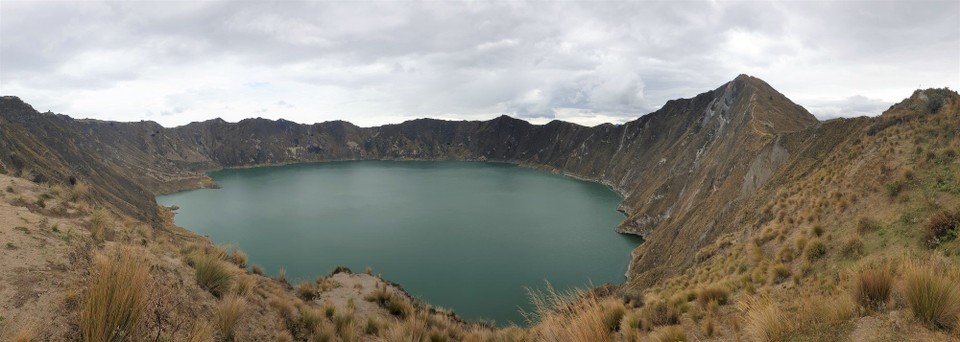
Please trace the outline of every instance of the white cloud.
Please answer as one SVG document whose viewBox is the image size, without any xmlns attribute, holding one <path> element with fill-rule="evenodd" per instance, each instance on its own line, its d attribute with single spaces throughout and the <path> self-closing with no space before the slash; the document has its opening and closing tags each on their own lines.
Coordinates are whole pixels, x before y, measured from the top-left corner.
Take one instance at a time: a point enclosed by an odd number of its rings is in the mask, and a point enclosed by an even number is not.
<svg viewBox="0 0 960 342">
<path fill-rule="evenodd" d="M 604 121 L 619 123 L 652 111 L 670 99 L 690 96 L 717 87 L 741 73 L 757 75 L 822 118 L 878 113 L 919 86 L 960 88 L 960 17 L 960 4 L 953 1 L 915 2 L 567 2 L 563 3 L 477 2 L 275 2 L 125 2 L 2 2 L 0 14 L 0 94 L 19 96 L 38 107 L 75 116 L 117 120 L 153 119 L 167 126 L 219 117 L 232 121 L 253 116 L 288 119 L 306 123 L 342 119 L 367 126 L 423 117 L 454 119 L 488 119 L 504 113 L 540 122 L 559 118 L 591 126 Z"/>
</svg>

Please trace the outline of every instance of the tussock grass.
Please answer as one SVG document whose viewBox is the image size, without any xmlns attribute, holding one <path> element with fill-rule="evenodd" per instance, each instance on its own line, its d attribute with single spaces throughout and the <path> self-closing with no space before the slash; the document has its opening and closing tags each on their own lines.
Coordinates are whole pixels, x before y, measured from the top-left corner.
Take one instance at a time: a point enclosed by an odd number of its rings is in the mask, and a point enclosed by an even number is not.
<svg viewBox="0 0 960 342">
<path fill-rule="evenodd" d="M 109 213 L 103 208 L 94 210 L 91 214 L 87 225 L 93 239 L 98 241 L 102 240 L 104 235 L 104 231 L 111 222 L 112 220 Z"/>
<path fill-rule="evenodd" d="M 894 279 L 892 267 L 888 264 L 880 265 L 867 266 L 855 274 L 853 278 L 852 290 L 853 298 L 859 306 L 868 310 L 882 310 L 886 305 L 889 300 L 893 287 Z"/>
<path fill-rule="evenodd" d="M 523 313 L 527 320 L 533 324 L 531 332 L 534 341 L 593 341 L 602 342 L 614 340 L 611 334 L 610 323 L 605 321 L 604 306 L 612 304 L 613 300 L 608 300 L 610 304 L 593 294 L 574 289 L 568 292 L 560 292 L 548 285 L 546 290 L 529 290 L 531 300 L 535 309 L 533 313 Z"/>
<path fill-rule="evenodd" d="M 231 262 L 241 268 L 246 268 L 247 257 L 246 253 L 238 249 L 233 249 L 232 253 L 229 254 L 227 259 Z"/>
<path fill-rule="evenodd" d="M 819 239 L 814 239 L 807 243 L 804 253 L 805 258 L 809 261 L 813 261 L 818 259 L 822 257 L 826 254 L 826 245 Z"/>
<path fill-rule="evenodd" d="M 742 314 L 744 332 L 754 341 L 760 342 L 775 341 L 781 341 L 785 337 L 789 330 L 787 326 L 790 322 L 782 310 L 775 304 L 766 298 L 747 298 L 738 305 Z"/>
<path fill-rule="evenodd" d="M 235 339 L 237 324 L 241 319 L 246 308 L 246 301 L 241 297 L 233 295 L 228 295 L 219 301 L 216 306 L 214 312 L 214 319 L 217 328 L 221 336 L 226 340 L 231 341 Z"/>
<path fill-rule="evenodd" d="M 197 321 L 192 327 L 188 337 L 187 341 L 192 342 L 206 342 L 214 340 L 214 330 L 207 322 Z"/>
<path fill-rule="evenodd" d="M 872 219 L 865 217 L 860 217 L 857 222 L 857 229 L 858 233 L 862 234 L 871 232 L 876 231 L 880 229 L 880 224 L 876 221 Z"/>
<path fill-rule="evenodd" d="M 78 182 L 71 187 L 68 192 L 66 197 L 68 201 L 75 202 L 82 201 L 87 199 L 89 195 L 89 187 L 86 183 Z"/>
<path fill-rule="evenodd" d="M 915 317 L 927 325 L 935 328 L 952 329 L 957 325 L 960 314 L 960 293 L 954 280 L 955 278 L 939 272 L 933 265 L 912 263 L 906 267 L 902 290 L 902 296 L 912 310 Z"/>
<path fill-rule="evenodd" d="M 369 302 L 373 302 L 387 310 L 390 314 L 400 318 L 404 318 L 413 313 L 414 309 L 412 304 L 406 299 L 387 288 L 386 284 L 383 284 L 363 298 Z"/>
<path fill-rule="evenodd" d="M 317 289 L 309 282 L 300 282 L 297 287 L 297 293 L 299 297 L 306 301 L 313 300 L 317 295 Z"/>
<path fill-rule="evenodd" d="M 363 330 L 366 335 L 378 336 L 384 325 L 382 321 L 378 318 L 374 316 L 368 317 Z"/>
<path fill-rule="evenodd" d="M 678 307 L 670 304 L 660 299 L 651 301 L 641 309 L 641 313 L 647 326 L 661 326 L 678 324 L 682 312 Z"/>
<path fill-rule="evenodd" d="M 98 257 L 95 263 L 95 271 L 89 281 L 80 310 L 81 340 L 86 341 L 111 341 L 140 338 L 141 326 L 149 301 L 149 278 L 148 274 L 149 266 L 146 262 L 137 256 L 138 252 L 132 249 L 120 249 L 113 257 Z"/>
<path fill-rule="evenodd" d="M 782 264 L 778 264 L 771 266 L 768 272 L 768 281 L 772 284 L 778 284 L 790 278 L 791 273 L 789 268 Z"/>
<path fill-rule="evenodd" d="M 199 254 L 192 258 L 198 285 L 212 294 L 217 297 L 221 297 L 228 293 L 232 285 L 235 276 L 229 265 L 216 254 Z"/>
<path fill-rule="evenodd" d="M 925 245 L 929 248 L 935 248 L 944 242 L 952 240 L 956 238 L 958 228 L 960 228 L 960 211 L 939 211 L 930 217 L 924 225 L 923 236 Z"/>
<path fill-rule="evenodd" d="M 254 265 L 251 267 L 251 271 L 253 274 L 260 275 L 264 275 L 264 268 L 263 270 L 262 266 L 257 265 Z"/>
<path fill-rule="evenodd" d="M 323 320 L 323 316 L 322 312 L 318 309 L 307 307 L 305 307 L 300 310 L 300 314 L 301 324 L 310 334 L 315 334 L 318 324 Z"/>
<path fill-rule="evenodd" d="M 717 284 L 713 284 L 702 288 L 697 291 L 697 301 L 704 307 L 706 307 L 708 303 L 714 300 L 721 304 L 726 304 L 729 294 L 729 290 L 725 287 L 721 285 Z"/>
<path fill-rule="evenodd" d="M 326 321 L 321 321 L 316 324 L 312 329 L 312 335 L 309 341 L 320 342 L 331 342 L 336 341 L 335 328 L 330 322 Z"/>
<path fill-rule="evenodd" d="M 642 315 L 636 310 L 632 310 L 627 312 L 621 320 L 620 331 L 623 336 L 628 340 L 637 340 L 641 332 L 644 328 Z"/>
<path fill-rule="evenodd" d="M 848 320 L 853 317 L 857 311 L 856 304 L 851 296 L 840 295 L 827 297 L 818 295 L 801 299 L 797 323 L 812 327 L 837 324 Z"/>
<path fill-rule="evenodd" d="M 658 329 L 652 332 L 650 336 L 652 341 L 661 342 L 684 342 L 688 341 L 686 333 L 684 329 L 680 326 L 666 326 Z"/>
<path fill-rule="evenodd" d="M 234 289 L 236 294 L 242 297 L 244 297 L 249 293 L 252 288 L 254 284 L 254 279 L 249 276 L 237 276 L 235 281 L 235 285 Z"/>
</svg>

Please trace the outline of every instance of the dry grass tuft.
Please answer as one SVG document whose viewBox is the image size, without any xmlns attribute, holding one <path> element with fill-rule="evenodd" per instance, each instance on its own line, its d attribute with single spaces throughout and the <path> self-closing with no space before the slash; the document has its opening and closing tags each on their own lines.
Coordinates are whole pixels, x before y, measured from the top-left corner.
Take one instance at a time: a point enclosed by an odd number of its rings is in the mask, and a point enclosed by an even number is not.
<svg viewBox="0 0 960 342">
<path fill-rule="evenodd" d="M 229 292 L 235 276 L 229 265 L 225 262 L 216 254 L 198 254 L 193 259 L 193 264 L 198 285 L 212 294 L 217 297 L 221 297 Z"/>
<path fill-rule="evenodd" d="M 109 213 L 104 209 L 95 209 L 91 214 L 88 223 L 88 228 L 90 232 L 93 239 L 98 241 L 102 240 L 104 235 L 104 231 L 112 220 Z"/>
<path fill-rule="evenodd" d="M 658 342 L 684 342 L 688 341 L 686 333 L 682 327 L 674 325 L 675 326 L 670 326 L 662 327 L 658 329 L 651 333 L 651 340 Z"/>
<path fill-rule="evenodd" d="M 778 284 L 790 278 L 791 272 L 789 268 L 782 264 L 777 264 L 771 266 L 768 272 L 768 281 L 772 284 Z"/>
<path fill-rule="evenodd" d="M 260 275 L 264 275 L 264 268 L 263 270 L 262 266 L 257 265 L 254 265 L 251 267 L 251 271 L 253 274 Z"/>
<path fill-rule="evenodd" d="M 907 266 L 902 289 L 904 299 L 913 311 L 915 317 L 924 323 L 935 328 L 951 329 L 957 325 L 960 314 L 960 293 L 955 282 L 950 277 L 938 272 L 933 265 L 922 265 L 913 263 Z"/>
<path fill-rule="evenodd" d="M 400 318 L 404 318 L 413 313 L 414 309 L 412 304 L 408 300 L 388 289 L 385 283 L 364 297 L 365 301 L 373 302 L 387 310 L 390 314 Z"/>
<path fill-rule="evenodd" d="M 254 279 L 249 276 L 237 276 L 234 289 L 236 294 L 242 297 L 244 297 L 249 293 L 252 288 L 254 284 Z"/>
<path fill-rule="evenodd" d="M 773 341 L 781 341 L 787 334 L 789 330 L 787 326 L 789 320 L 781 309 L 775 304 L 768 299 L 762 298 L 748 298 L 740 303 L 738 306 L 743 315 L 744 331 L 752 340 L 760 342 Z"/>
<path fill-rule="evenodd" d="M 244 313 L 246 307 L 246 303 L 244 299 L 238 296 L 232 295 L 228 295 L 219 301 L 216 306 L 214 312 L 214 318 L 216 326 L 222 337 L 226 340 L 234 340 L 237 326 Z"/>
<path fill-rule="evenodd" d="M 807 260 L 812 261 L 816 260 L 822 257 L 826 254 L 826 245 L 819 239 L 814 239 L 807 243 L 804 254 Z"/>
<path fill-rule="evenodd" d="M 149 264 L 137 256 L 138 252 L 132 249 L 120 249 L 112 258 L 100 257 L 95 262 L 95 271 L 90 279 L 80 311 L 81 340 L 86 341 L 112 341 L 140 338 L 141 326 L 149 301 L 148 287 L 149 283 L 148 271 Z"/>
<path fill-rule="evenodd" d="M 704 308 L 712 301 L 716 301 L 720 304 L 726 304 L 729 294 L 729 290 L 725 287 L 721 285 L 717 284 L 713 284 L 700 289 L 699 289 L 697 293 L 697 300 Z"/>
<path fill-rule="evenodd" d="M 678 324 L 680 316 L 682 312 L 675 306 L 670 304 L 662 300 L 658 299 L 650 302 L 641 309 L 642 316 L 647 326 L 661 326 Z"/>
<path fill-rule="evenodd" d="M 300 282 L 297 287 L 297 293 L 299 297 L 306 301 L 313 300 L 317 295 L 317 289 L 309 282 Z"/>
<path fill-rule="evenodd" d="M 612 341 L 610 322 L 605 321 L 604 307 L 620 301 L 616 300 L 604 300 L 591 293 L 586 293 L 580 290 L 574 290 L 567 292 L 560 292 L 548 285 L 546 290 L 529 290 L 531 299 L 536 311 L 532 313 L 524 313 L 524 315 L 533 326 L 531 331 L 533 340 L 542 341 L 595 341 L 599 342 Z"/>
<path fill-rule="evenodd" d="M 940 211 L 929 218 L 924 226 L 924 243 L 929 248 L 935 248 L 944 242 L 952 240 L 956 238 L 957 230 L 960 226 L 960 211 Z"/>
<path fill-rule="evenodd" d="M 869 266 L 854 275 L 852 289 L 853 297 L 858 305 L 869 310 L 883 310 L 885 307 L 891 295 L 893 286 L 893 271 L 889 264 Z"/>
<path fill-rule="evenodd" d="M 305 307 L 300 309 L 300 315 L 301 325 L 306 328 L 308 332 L 312 334 L 316 333 L 315 329 L 316 329 L 318 325 L 323 319 L 323 313 L 318 309 L 307 307 Z"/>
<path fill-rule="evenodd" d="M 192 342 L 206 342 L 214 340 L 214 330 L 208 323 L 199 321 L 194 324 L 188 337 L 187 341 Z"/>
</svg>

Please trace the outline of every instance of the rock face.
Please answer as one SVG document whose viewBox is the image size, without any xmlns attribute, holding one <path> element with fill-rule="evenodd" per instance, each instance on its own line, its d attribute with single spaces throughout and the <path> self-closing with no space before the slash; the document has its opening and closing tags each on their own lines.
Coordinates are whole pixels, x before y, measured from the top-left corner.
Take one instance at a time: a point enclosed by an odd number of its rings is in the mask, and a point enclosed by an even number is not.
<svg viewBox="0 0 960 342">
<path fill-rule="evenodd" d="M 93 196 L 99 203 L 147 220 L 158 220 L 154 194 L 213 185 L 205 172 L 222 168 L 304 162 L 366 159 L 503 161 L 601 182 L 619 191 L 624 198 L 621 208 L 628 216 L 616 230 L 645 237 L 647 241 L 635 251 L 629 276 L 651 282 L 690 263 L 697 249 L 714 241 L 721 234 L 732 231 L 743 219 L 742 208 L 788 164 L 808 159 L 812 138 L 821 132 L 836 134 L 835 124 L 820 124 L 815 117 L 760 80 L 743 74 L 723 86 L 689 99 L 670 100 L 659 110 L 622 125 L 581 126 L 556 120 L 541 126 L 504 116 L 488 121 L 447 121 L 424 119 L 366 129 L 341 121 L 305 125 L 283 120 L 247 119 L 234 124 L 218 119 L 167 129 L 153 122 L 126 123 L 76 119 L 50 113 L 39 113 L 16 97 L 0 97 L 0 171 L 44 182 L 87 182 L 93 185 Z M 844 129 L 856 129 L 868 121 L 840 121 Z"/>
</svg>

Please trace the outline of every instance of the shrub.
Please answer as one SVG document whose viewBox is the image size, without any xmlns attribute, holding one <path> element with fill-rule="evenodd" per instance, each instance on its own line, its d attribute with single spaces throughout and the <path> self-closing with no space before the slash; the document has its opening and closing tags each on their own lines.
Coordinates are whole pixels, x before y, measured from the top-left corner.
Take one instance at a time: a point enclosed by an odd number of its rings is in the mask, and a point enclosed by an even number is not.
<svg viewBox="0 0 960 342">
<path fill-rule="evenodd" d="M 949 329 L 955 326 L 960 315 L 960 293 L 952 280 L 938 274 L 934 267 L 914 264 L 909 266 L 906 272 L 903 287 L 903 297 L 919 320 L 932 327 Z"/>
<path fill-rule="evenodd" d="M 957 228 L 960 227 L 960 211 L 940 211 L 929 218 L 924 226 L 924 242 L 928 248 L 934 248 L 942 243 L 956 238 Z"/>
<path fill-rule="evenodd" d="M 893 272 L 889 265 L 866 267 L 854 275 L 852 291 L 854 299 L 858 305 L 869 310 L 882 310 L 889 300 L 893 284 Z"/>
<path fill-rule="evenodd" d="M 234 340 L 236 331 L 237 324 L 242 317 L 246 306 L 246 302 L 241 297 L 233 295 L 229 295 L 220 300 L 217 304 L 214 311 L 214 319 L 218 330 L 223 338 L 227 340 Z"/>
<path fill-rule="evenodd" d="M 136 256 L 137 252 L 131 249 L 121 249 L 111 258 L 98 258 L 95 265 L 95 271 L 89 281 L 80 310 L 81 340 L 86 341 L 111 341 L 131 339 L 136 340 L 140 337 L 140 324 L 145 315 L 149 299 L 147 288 L 149 284 L 148 275 L 149 265 Z"/>
<path fill-rule="evenodd" d="M 277 274 L 276 279 L 278 281 L 285 284 L 289 284 L 288 283 L 286 275 L 286 272 L 284 268 L 280 268 Z"/>
<path fill-rule="evenodd" d="M 217 297 L 221 297 L 229 291 L 233 281 L 234 275 L 227 264 L 222 259 L 215 255 L 205 254 L 201 254 L 193 258 L 193 265 L 198 285 L 212 294 Z"/>
<path fill-rule="evenodd" d="M 786 316 L 781 309 L 767 299 L 750 298 L 740 303 L 739 307 L 743 315 L 744 329 L 745 333 L 755 341 L 780 341 L 784 338 L 788 331 L 786 326 L 789 322 Z"/>
<path fill-rule="evenodd" d="M 928 98 L 927 104 L 927 108 L 930 113 L 938 113 L 944 104 L 944 98 L 941 94 L 936 94 Z"/>
<path fill-rule="evenodd" d="M 726 304 L 729 294 L 729 290 L 722 286 L 717 284 L 713 284 L 700 289 L 697 293 L 697 300 L 701 305 L 705 307 L 711 301 L 715 300 L 721 304 Z"/>
<path fill-rule="evenodd" d="M 258 275 L 264 275 L 264 270 L 261 266 L 257 265 L 253 265 L 251 268 L 251 272 Z"/>
<path fill-rule="evenodd" d="M 674 325 L 675 326 L 668 326 L 658 329 L 651 334 L 652 341 L 663 342 L 686 342 L 687 338 L 686 333 L 682 327 Z"/>
<path fill-rule="evenodd" d="M 813 239 L 807 244 L 804 254 L 807 259 L 811 261 L 818 259 L 826 254 L 826 247 L 824 243 L 818 239 Z"/>
</svg>

